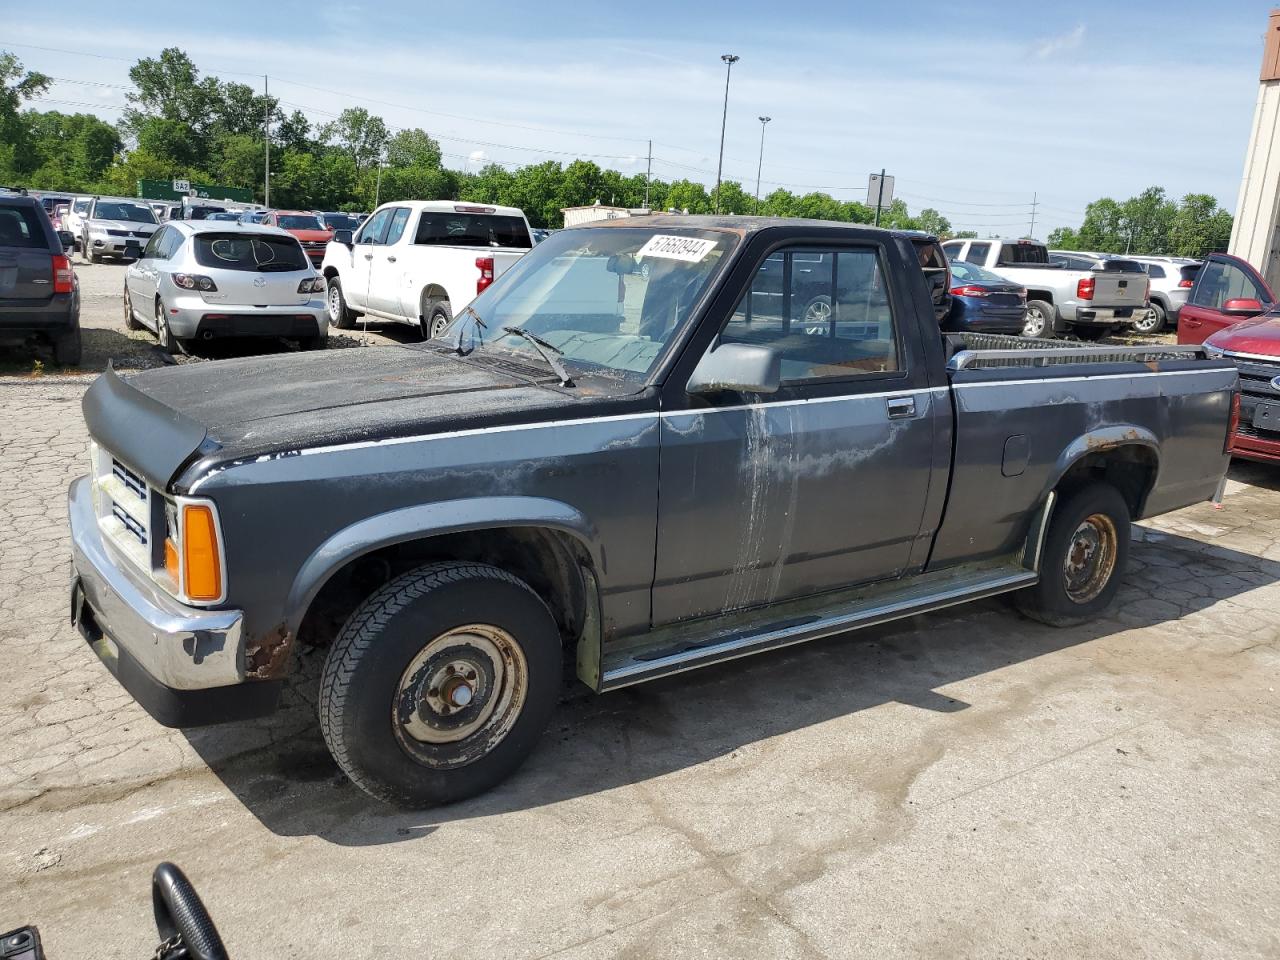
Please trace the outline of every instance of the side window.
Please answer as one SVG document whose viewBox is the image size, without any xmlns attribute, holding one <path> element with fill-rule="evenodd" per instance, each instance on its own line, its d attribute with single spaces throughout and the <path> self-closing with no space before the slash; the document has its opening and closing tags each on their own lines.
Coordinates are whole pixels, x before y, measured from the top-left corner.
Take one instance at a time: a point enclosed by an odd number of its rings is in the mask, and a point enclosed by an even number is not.
<svg viewBox="0 0 1280 960">
<path fill-rule="evenodd" d="M 991 245 L 988 243 L 971 243 L 967 252 L 964 258 L 965 262 L 981 266 L 985 265 L 990 251 Z"/>
<path fill-rule="evenodd" d="M 76 201 L 73 206 L 73 210 L 75 213 L 83 215 L 88 209 L 91 202 L 91 198 L 85 198 Z"/>
<path fill-rule="evenodd" d="M 955 259 L 959 256 L 964 245 L 963 241 L 953 241 L 942 244 L 942 248 L 949 259 Z"/>
<path fill-rule="evenodd" d="M 1167 277 L 1163 266 L 1152 264 L 1148 264 L 1146 269 L 1149 277 L 1153 279 L 1163 279 Z"/>
<path fill-rule="evenodd" d="M 386 208 L 375 213 L 362 228 L 355 243 L 361 244 L 382 244 L 386 229 L 392 213 L 392 208 Z"/>
<path fill-rule="evenodd" d="M 900 370 L 896 328 L 887 295 L 886 280 L 877 251 L 871 247 L 839 250 L 796 249 L 774 253 L 763 263 L 721 335 L 721 342 L 739 342 L 770 346 L 780 353 L 782 380 L 794 383 L 880 374 Z"/>
<path fill-rule="evenodd" d="M 181 247 L 184 241 L 183 235 L 177 230 L 170 229 L 166 231 L 166 235 L 161 242 L 159 249 L 159 256 L 164 259 L 171 259 L 178 251 Z"/>
<path fill-rule="evenodd" d="M 402 236 L 411 212 L 409 208 L 394 208 L 384 243 L 388 245 L 396 243 Z"/>
<path fill-rule="evenodd" d="M 145 246 L 142 253 L 142 259 L 155 259 L 164 256 L 160 251 L 167 234 L 173 232 L 166 228 L 162 228 L 152 234 Z"/>
<path fill-rule="evenodd" d="M 1264 303 L 1269 302 L 1269 298 L 1261 287 L 1247 271 L 1228 261 L 1209 261 L 1202 269 L 1191 298 L 1193 304 L 1220 311 L 1227 300 L 1239 298 L 1257 299 Z"/>
</svg>

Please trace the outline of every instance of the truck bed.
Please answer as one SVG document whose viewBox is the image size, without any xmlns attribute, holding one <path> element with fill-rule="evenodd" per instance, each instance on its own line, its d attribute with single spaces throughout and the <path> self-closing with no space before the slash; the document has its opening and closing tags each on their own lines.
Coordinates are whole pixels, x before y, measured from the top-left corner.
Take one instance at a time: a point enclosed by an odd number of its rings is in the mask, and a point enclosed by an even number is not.
<svg viewBox="0 0 1280 960">
<path fill-rule="evenodd" d="M 1057 339 L 1036 339 L 1013 335 L 963 332 L 944 335 L 949 372 L 1006 367 L 1040 367 L 1067 364 L 1159 363 L 1163 361 L 1203 360 L 1207 356 L 1202 348 L 1193 346 L 1138 346 L 1134 347 L 1096 346 Z"/>
</svg>

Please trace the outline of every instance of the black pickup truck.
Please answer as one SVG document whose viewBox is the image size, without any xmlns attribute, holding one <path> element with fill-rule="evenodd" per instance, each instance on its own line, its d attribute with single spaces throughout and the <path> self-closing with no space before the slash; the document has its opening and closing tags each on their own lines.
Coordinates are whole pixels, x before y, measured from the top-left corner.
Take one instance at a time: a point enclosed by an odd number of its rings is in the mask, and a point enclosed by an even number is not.
<svg viewBox="0 0 1280 960">
<path fill-rule="evenodd" d="M 1130 522 L 1213 497 L 1227 468 L 1226 439 L 1238 401 L 1236 368 L 1191 348 L 1111 348 L 939 332 L 948 279 L 920 269 L 932 238 L 820 221 L 650 216 L 556 232 L 475 299 L 436 339 L 417 345 L 226 361 L 99 378 L 84 398 L 93 473 L 72 484 L 73 620 L 123 685 L 162 723 L 187 726 L 271 712 L 300 645 L 328 647 L 319 695 L 320 725 L 338 763 L 369 794 L 409 806 L 453 801 L 499 783 L 527 756 L 558 699 L 565 657 L 586 685 L 601 691 L 1007 591 L 1028 616 L 1056 625 L 1094 618 L 1112 601 L 1126 562 Z"/>
</svg>

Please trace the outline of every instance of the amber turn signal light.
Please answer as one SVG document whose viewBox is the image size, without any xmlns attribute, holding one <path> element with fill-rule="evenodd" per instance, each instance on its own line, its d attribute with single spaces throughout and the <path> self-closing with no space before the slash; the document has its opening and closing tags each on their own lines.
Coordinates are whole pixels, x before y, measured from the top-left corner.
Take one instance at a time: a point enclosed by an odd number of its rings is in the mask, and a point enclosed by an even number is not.
<svg viewBox="0 0 1280 960">
<path fill-rule="evenodd" d="M 188 599 L 199 601 L 216 601 L 222 596 L 222 575 L 216 522 L 211 507 L 199 504 L 185 504 L 183 508 L 183 521 L 181 538 L 183 591 Z M 168 552 L 166 548 L 166 568 L 168 565 Z"/>
</svg>

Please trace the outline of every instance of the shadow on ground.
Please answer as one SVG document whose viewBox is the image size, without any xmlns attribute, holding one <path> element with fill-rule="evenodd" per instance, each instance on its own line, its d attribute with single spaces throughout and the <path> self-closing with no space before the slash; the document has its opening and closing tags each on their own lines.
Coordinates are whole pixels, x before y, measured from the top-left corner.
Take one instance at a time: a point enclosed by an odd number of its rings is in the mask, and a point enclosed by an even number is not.
<svg viewBox="0 0 1280 960">
<path fill-rule="evenodd" d="M 535 753 L 516 776 L 486 795 L 442 809 L 422 812 L 398 811 L 375 802 L 347 782 L 328 754 L 315 719 L 314 697 L 323 651 L 308 654 L 286 709 L 265 721 L 187 731 L 188 739 L 214 772 L 267 828 L 280 835 L 315 835 L 340 845 L 370 845 L 394 842 L 428 833 L 442 823 L 537 807 L 658 777 L 732 753 L 739 747 L 893 701 L 951 714 L 971 706 L 936 691 L 947 685 L 1129 629 L 1156 626 L 1280 579 L 1280 564 L 1169 534 L 1151 534 L 1151 542 L 1134 541 L 1130 569 L 1111 618 L 1068 629 L 1053 629 L 1021 618 L 1000 598 L 749 658 L 598 697 L 573 683 Z"/>
</svg>

